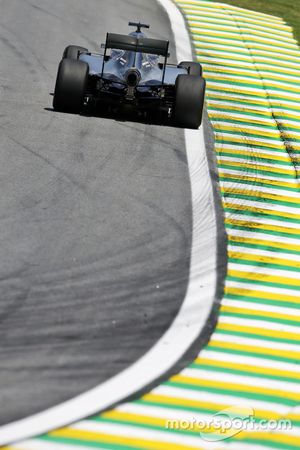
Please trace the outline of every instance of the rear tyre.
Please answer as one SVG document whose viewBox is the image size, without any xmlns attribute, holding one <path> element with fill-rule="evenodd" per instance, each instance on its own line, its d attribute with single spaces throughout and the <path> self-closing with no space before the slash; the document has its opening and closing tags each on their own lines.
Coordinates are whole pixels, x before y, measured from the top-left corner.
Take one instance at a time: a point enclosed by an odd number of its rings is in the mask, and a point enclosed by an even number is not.
<svg viewBox="0 0 300 450">
<path fill-rule="evenodd" d="M 175 99 L 173 109 L 173 122 L 175 126 L 186 128 L 197 129 L 201 124 L 203 111 L 205 92 L 205 80 L 201 77 L 194 75 L 186 75 L 184 74 L 177 77 L 175 85 Z"/>
<path fill-rule="evenodd" d="M 184 67 L 188 69 L 190 75 L 202 76 L 202 67 L 200 63 L 194 62 L 184 61 L 180 63 L 179 66 Z"/>
<path fill-rule="evenodd" d="M 84 101 L 84 95 L 86 91 L 89 69 L 88 64 L 79 60 L 67 59 L 63 59 L 59 65 L 55 89 L 53 103 L 54 109 L 58 111 L 78 113 L 82 110 Z"/>
<path fill-rule="evenodd" d="M 72 45 L 70 45 L 66 47 L 63 54 L 63 59 L 67 58 L 72 59 L 78 59 L 79 53 L 83 53 L 88 52 L 88 49 L 87 49 L 83 47 Z"/>
</svg>

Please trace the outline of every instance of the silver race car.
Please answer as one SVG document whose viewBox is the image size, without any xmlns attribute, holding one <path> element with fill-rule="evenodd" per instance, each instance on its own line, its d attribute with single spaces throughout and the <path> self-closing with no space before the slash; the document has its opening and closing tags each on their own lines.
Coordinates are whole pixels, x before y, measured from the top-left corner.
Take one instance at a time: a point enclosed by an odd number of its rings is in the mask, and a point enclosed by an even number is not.
<svg viewBox="0 0 300 450">
<path fill-rule="evenodd" d="M 202 69 L 200 63 L 183 61 L 177 65 L 167 64 L 169 41 L 147 38 L 141 29 L 150 27 L 145 24 L 129 22 L 129 26 L 134 26 L 137 30 L 127 35 L 107 33 L 106 42 L 103 46 L 104 54 L 92 53 L 82 47 L 71 45 L 66 48 L 61 61 L 59 65 L 53 101 L 53 106 L 56 111 L 79 113 L 89 106 L 100 108 L 114 112 L 123 111 L 134 111 L 159 117 L 161 123 L 170 123 L 176 126 L 188 128 L 197 128 L 201 125 L 205 91 L 205 81 L 202 75 Z"/>
</svg>

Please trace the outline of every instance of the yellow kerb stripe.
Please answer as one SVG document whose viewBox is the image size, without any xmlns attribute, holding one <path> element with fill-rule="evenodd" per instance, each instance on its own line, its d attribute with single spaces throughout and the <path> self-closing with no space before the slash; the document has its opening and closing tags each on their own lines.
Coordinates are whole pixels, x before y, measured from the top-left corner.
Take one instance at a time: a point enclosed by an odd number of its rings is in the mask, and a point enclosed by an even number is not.
<svg viewBox="0 0 300 450">
<path fill-rule="evenodd" d="M 232 342 L 228 342 L 218 341 L 218 338 L 213 336 L 207 348 L 209 351 L 211 346 L 217 346 L 218 348 L 222 348 L 228 350 L 234 350 L 247 353 L 254 353 L 259 354 L 263 356 L 273 356 L 280 357 L 284 356 L 292 360 L 298 361 L 300 356 L 300 352 L 284 350 L 284 351 L 271 348 L 267 347 L 262 347 L 254 346 L 246 344 L 241 344 Z M 300 372 L 295 372 L 291 371 L 292 376 L 297 373 L 300 379 Z M 269 373 L 273 373 L 273 367 Z"/>
<path fill-rule="evenodd" d="M 179 398 L 153 394 L 146 394 L 143 398 L 143 400 L 150 402 L 154 404 L 157 403 L 166 404 L 166 407 L 179 406 L 183 406 L 187 408 L 199 408 L 199 414 L 203 409 L 214 412 L 218 412 L 228 407 L 232 407 L 232 404 L 217 403 L 211 402 L 199 401 Z M 275 418 L 279 415 L 276 413 L 259 409 L 255 410 L 256 417 Z"/>
<path fill-rule="evenodd" d="M 206 2 L 199 4 L 199 1 L 183 0 L 179 0 L 181 1 L 177 1 L 177 4 L 183 6 L 184 9 L 195 8 L 213 13 L 217 10 L 221 12 L 228 12 L 228 10 L 236 12 L 237 15 L 241 15 L 246 18 L 256 18 L 262 20 L 267 20 L 277 26 L 277 24 L 283 24 L 285 23 L 282 18 L 279 17 L 257 12 L 257 11 L 248 10 L 243 8 L 235 7 L 225 4 Z"/>
<path fill-rule="evenodd" d="M 208 89 L 218 89 L 219 92 L 227 93 L 231 94 L 234 92 L 239 95 L 244 94 L 249 95 L 256 100 L 256 98 L 266 98 L 266 92 L 263 90 L 259 91 L 259 90 L 254 91 L 250 91 L 239 86 L 230 85 L 230 83 L 229 82 L 227 87 L 227 85 L 223 85 L 220 83 L 216 86 L 213 81 L 208 81 L 207 85 Z"/>
<path fill-rule="evenodd" d="M 230 332 L 238 332 L 242 333 L 251 334 L 257 337 L 269 337 L 281 340 L 286 339 L 297 342 L 300 342 L 300 333 L 294 333 L 283 331 L 274 330 L 258 328 L 257 327 L 237 325 L 220 322 L 217 326 L 217 330 L 222 330 Z"/>
<path fill-rule="evenodd" d="M 218 12 L 214 11 L 201 7 L 197 8 L 198 7 L 186 8 L 186 17 L 194 17 L 194 20 L 198 20 L 193 16 L 198 16 L 200 22 L 203 16 L 208 19 L 218 19 L 223 21 L 227 21 L 234 24 L 234 22 L 228 15 L 227 11 L 222 11 Z M 258 20 L 254 18 L 246 17 L 247 23 L 260 26 L 264 26 L 267 30 L 268 27 L 272 31 L 274 31 L 274 25 L 277 27 L 275 28 L 284 31 L 282 32 L 287 32 L 291 31 L 291 27 L 280 23 L 276 23 L 267 21 Z M 242 18 L 241 21 L 245 20 L 245 18 Z"/>
<path fill-rule="evenodd" d="M 254 162 L 242 161 L 239 162 L 227 160 L 222 159 L 222 165 L 223 165 L 240 168 L 242 167 L 244 170 L 248 168 L 249 169 L 255 169 L 258 171 L 262 171 L 274 173 L 277 173 L 285 175 L 294 176 L 296 172 L 291 169 L 287 168 L 281 168 L 274 166 L 275 167 L 269 166 L 264 166 L 263 163 L 259 164 L 254 164 Z"/>
<path fill-rule="evenodd" d="M 276 56 L 280 54 L 284 51 L 288 55 L 290 55 L 291 61 L 296 54 L 296 56 L 300 55 L 300 52 L 295 49 L 288 50 L 285 45 L 276 44 L 274 47 L 270 47 L 266 44 L 247 42 L 247 49 L 249 49 L 254 53 L 257 51 L 264 51 L 269 52 L 272 56 Z M 240 42 L 234 42 L 230 39 L 226 39 L 226 37 L 221 38 L 217 37 L 217 38 L 202 36 L 201 37 L 193 36 L 193 42 L 200 47 L 204 44 L 209 44 L 216 45 L 220 44 L 224 47 L 228 48 L 228 50 L 231 48 L 245 48 L 244 44 Z M 248 71 L 244 71 L 241 67 L 239 72 L 237 72 L 236 75 L 243 74 L 254 77 L 256 73 L 256 79 L 257 77 L 257 72 L 253 69 L 250 68 Z M 265 78 L 272 77 L 279 80 L 285 80 L 281 73 L 269 73 Z M 228 73 L 236 74 L 236 73 L 228 68 Z M 295 77 L 296 84 L 299 80 Z M 214 69 L 212 66 L 211 70 L 213 73 Z M 252 73 L 251 75 L 250 70 Z"/>
<path fill-rule="evenodd" d="M 214 37 L 218 37 L 226 39 L 227 38 L 235 38 L 239 37 L 239 33 L 234 33 L 229 31 L 225 32 L 214 32 L 213 30 L 207 29 L 203 29 L 201 33 L 201 34 Z M 267 44 L 274 43 L 274 39 L 273 41 L 270 37 L 264 37 L 252 35 L 252 34 L 248 32 L 243 34 L 248 34 L 248 36 L 247 40 L 250 44 L 252 42 L 256 43 L 255 42 L 263 44 Z M 293 50 L 297 50 L 297 46 L 295 41 L 295 43 L 291 42 L 284 42 L 284 48 L 289 48 Z M 283 45 L 282 42 L 278 41 L 275 45 Z M 192 38 L 196 39 L 195 32 Z M 283 68 L 283 73 L 285 70 L 285 68 Z M 198 39 L 201 40 L 201 38 Z M 296 70 L 295 73 L 296 75 Z"/>
<path fill-rule="evenodd" d="M 249 211 L 257 213 L 257 214 L 262 213 L 268 215 L 274 215 L 285 218 L 290 218 L 296 220 L 300 220 L 300 215 L 295 213 L 283 212 L 276 210 L 276 211 L 263 208 L 259 208 L 255 206 L 251 206 L 239 204 L 231 203 L 230 202 L 229 198 L 227 202 L 226 200 L 226 206 L 231 209 Z M 293 245 L 292 247 L 286 247 L 288 248 L 295 249 Z M 259 243 L 258 240 L 257 243 Z"/>
<path fill-rule="evenodd" d="M 253 146 L 256 145 L 263 147 L 284 151 L 286 150 L 285 146 L 283 145 L 282 141 L 270 141 L 272 140 L 266 142 L 262 140 L 258 140 L 255 136 L 248 135 L 236 136 L 225 134 L 222 133 L 222 129 L 215 129 L 215 138 L 218 143 L 222 143 L 229 144 L 235 143 L 243 145 Z M 269 170 L 273 169 L 275 171 L 281 170 L 288 173 L 295 174 L 292 170 L 287 167 L 287 169 L 283 168 L 279 168 L 276 166 L 274 168 L 269 166 Z M 259 163 L 262 164 L 256 167 L 263 167 L 263 163 Z M 257 151 L 255 147 L 253 147 L 254 151 Z"/>
<path fill-rule="evenodd" d="M 230 153 L 234 156 L 244 156 L 249 158 L 253 158 L 255 162 L 257 157 L 259 157 L 268 160 L 274 160 L 280 162 L 290 163 L 292 165 L 290 159 L 286 153 L 282 150 L 282 152 L 277 155 L 269 154 L 265 154 L 256 149 L 248 150 L 250 151 L 237 149 L 236 148 L 231 148 L 225 147 L 227 148 L 217 148 L 215 149 L 216 153 L 220 155 L 221 157 L 224 152 L 224 156 L 227 156 L 226 153 Z"/>
<path fill-rule="evenodd" d="M 227 288 L 225 284 L 225 294 L 243 297 L 247 300 L 247 299 L 251 300 L 251 298 L 258 298 L 264 300 L 273 300 L 275 305 L 277 301 L 284 302 L 288 302 L 298 304 L 300 305 L 300 296 L 296 295 L 289 295 L 285 294 L 284 296 L 281 294 L 275 294 L 277 293 L 255 290 L 255 286 L 253 289 L 247 289 L 240 287 L 228 287 Z"/>
<path fill-rule="evenodd" d="M 231 174 L 229 173 L 223 172 L 222 169 L 219 169 L 219 176 L 222 177 L 234 180 L 239 180 L 240 183 L 243 183 L 243 181 L 248 181 L 257 184 L 259 183 L 263 185 L 265 184 L 269 184 L 274 186 L 275 187 L 290 188 L 294 188 L 294 189 L 298 187 L 296 183 L 289 182 L 287 181 L 283 181 L 279 179 L 272 178 L 268 179 L 258 177 L 254 177 L 250 175 Z M 300 188 L 298 188 L 299 190 L 299 194 L 300 192 Z M 221 184 L 222 182 L 224 180 L 221 180 Z"/>
<path fill-rule="evenodd" d="M 263 199 L 270 200 L 280 201 L 284 202 L 297 204 L 298 202 L 296 197 L 291 197 L 278 194 L 274 194 L 261 191 L 255 191 L 255 185 L 252 190 L 250 187 L 248 187 L 244 189 L 240 189 L 232 187 L 226 187 L 226 186 L 221 188 L 221 192 L 224 193 L 222 194 L 227 193 L 239 195 L 247 195 L 257 197 L 259 197 Z"/>
<path fill-rule="evenodd" d="M 211 109 L 224 109 L 228 109 L 233 111 L 240 112 L 246 111 L 256 114 L 270 117 L 270 111 L 266 109 L 260 109 L 258 110 L 254 107 L 267 108 L 267 104 L 266 99 L 261 99 L 253 97 L 246 99 L 241 96 L 237 98 L 231 93 L 225 93 L 221 91 L 213 89 L 210 89 L 207 93 L 206 101 L 210 108 L 208 111 L 209 113 Z M 278 109 L 277 115 L 283 115 L 285 119 L 280 119 L 281 121 L 290 119 L 294 120 L 299 121 L 299 114 L 295 113 L 298 111 L 300 112 L 300 108 L 297 104 L 293 104 L 291 109 L 296 110 L 294 114 L 289 110 L 290 106 L 289 104 L 282 101 L 280 105 L 274 104 L 273 107 Z M 224 105 L 223 102 L 229 103 L 232 101 L 232 105 Z M 212 104 L 211 100 L 221 103 L 216 103 Z M 238 101 L 239 105 L 235 105 L 236 101 Z"/>
<path fill-rule="evenodd" d="M 300 414 L 295 413 L 291 412 L 292 413 L 287 414 L 286 418 L 287 418 L 292 421 L 295 421 L 300 422 Z"/>
<path fill-rule="evenodd" d="M 283 444 L 294 446 L 295 450 L 299 444 L 299 436 L 286 434 L 285 433 L 265 431 L 253 431 L 249 432 L 245 431 L 241 431 L 241 432 L 235 435 L 235 439 L 242 441 L 250 439 L 254 440 L 262 441 L 268 444 L 270 441 L 278 444 L 285 445 Z M 281 419 L 285 419 L 282 416 Z"/>
<path fill-rule="evenodd" d="M 102 414 L 101 418 L 102 417 L 109 420 L 116 420 L 122 422 L 130 422 L 134 424 L 137 423 L 142 425 L 146 425 L 159 427 L 163 429 L 170 427 L 170 422 L 176 422 L 176 428 L 173 429 L 177 430 L 182 429 L 180 426 L 180 421 L 175 421 L 167 419 L 154 417 L 146 416 L 130 413 L 119 411 L 110 411 L 110 412 Z M 191 422 L 191 426 L 187 429 L 191 432 L 199 434 L 200 431 L 205 432 L 214 432 L 218 433 L 218 429 L 208 425 L 199 427 L 199 424 Z M 277 418 L 280 418 L 279 414 Z M 186 426 L 184 429 L 186 430 Z"/>
<path fill-rule="evenodd" d="M 276 376 L 284 378 L 289 378 L 300 379 L 300 373 L 291 371 L 277 369 L 273 368 L 269 368 L 252 365 L 247 365 L 243 364 L 233 363 L 229 361 L 220 361 L 218 360 L 205 358 L 200 356 L 195 361 L 195 363 L 205 366 L 211 366 L 212 371 L 214 367 L 221 369 L 224 369 L 240 371 L 247 373 L 251 373 L 257 375 L 264 375 L 272 377 L 272 376 Z M 255 347 L 255 352 L 259 353 L 260 348 Z M 269 349 L 266 349 L 265 352 L 267 351 L 269 355 Z M 246 349 L 242 351 L 247 351 Z M 220 343 L 223 344 L 223 342 Z"/>
<path fill-rule="evenodd" d="M 270 116 L 269 119 L 271 119 L 267 122 L 264 120 L 266 119 L 259 116 L 250 116 L 246 115 L 242 117 L 238 117 L 232 116 L 230 112 L 224 112 L 220 111 L 218 112 L 214 111 L 216 112 L 210 112 L 210 118 L 213 119 L 225 119 L 223 120 L 233 119 L 237 122 L 241 122 L 242 123 L 247 122 L 247 124 L 251 124 L 261 126 L 259 125 L 266 126 L 264 125 L 269 126 L 273 128 L 274 129 L 276 128 L 274 123 L 271 118 Z M 213 104 L 211 104 L 212 109 L 213 108 Z M 240 114 L 241 113 L 243 112 L 239 110 Z"/>
<path fill-rule="evenodd" d="M 292 250 L 300 252 L 300 246 L 298 246 L 281 242 L 277 240 L 272 241 L 268 240 L 249 238 L 251 237 L 243 237 L 239 236 L 231 235 L 230 230 L 226 230 L 229 237 L 229 241 L 249 244 L 256 245 L 261 245 L 278 249 L 287 250 Z"/>
<path fill-rule="evenodd" d="M 245 125 L 235 124 L 237 125 L 225 125 L 224 123 L 214 122 L 214 126 L 215 130 L 236 132 L 237 130 L 243 134 L 244 133 L 252 134 L 256 136 L 266 137 L 267 138 L 273 138 L 278 139 L 278 141 L 280 142 L 271 144 L 271 145 L 275 145 L 280 148 L 285 149 L 284 145 L 281 142 L 281 138 L 280 134 L 278 130 L 266 130 L 262 128 L 261 129 L 261 130 L 254 129 Z M 245 138 L 244 134 L 241 138 L 243 142 Z M 231 136 L 229 140 L 232 140 Z"/>
<path fill-rule="evenodd" d="M 185 8 L 197 6 L 202 10 L 212 11 L 218 9 L 222 11 L 231 10 L 237 13 L 239 13 L 247 17 L 254 17 L 261 18 L 261 21 L 265 19 L 274 22 L 274 25 L 277 25 L 279 23 L 284 23 L 283 19 L 279 17 L 246 9 L 233 6 L 221 3 L 213 3 L 209 1 L 199 4 L 199 0 L 198 1 L 186 0 L 178 0 L 177 4 L 181 5 Z"/>
<path fill-rule="evenodd" d="M 225 143 L 227 142 L 231 143 L 234 142 L 236 143 L 246 145 L 244 144 L 251 145 L 258 145 L 263 147 L 272 148 L 285 151 L 285 147 L 282 141 L 273 141 L 275 142 L 270 141 L 266 142 L 259 140 L 253 136 L 248 136 L 244 135 L 238 136 L 229 136 L 226 134 L 224 134 L 218 130 L 216 130 L 216 141 Z M 273 170 L 279 169 L 275 166 Z M 289 171 L 293 173 L 291 170 Z"/>
<path fill-rule="evenodd" d="M 296 228 L 291 228 L 280 226 L 271 225 L 263 223 L 244 220 L 239 220 L 227 218 L 225 221 L 226 224 L 250 228 L 255 230 L 258 229 L 269 231 L 283 232 L 287 234 L 291 234 L 291 237 L 295 236 L 298 234 L 300 238 L 300 230 L 294 229 Z M 261 261 L 265 262 L 262 258 Z M 299 262 L 299 266 L 300 268 L 300 264 Z"/>
<path fill-rule="evenodd" d="M 257 254 L 253 254 L 245 252 L 241 252 L 238 250 L 228 250 L 228 257 L 247 261 L 252 262 L 257 262 L 262 263 L 267 265 L 270 264 L 282 265 L 291 267 L 300 268 L 300 256 L 298 261 L 294 260 L 276 257 L 276 253 L 273 254 L 273 256 L 261 255 L 258 249 Z M 239 222 L 237 221 L 231 221 L 234 222 Z M 261 224 L 257 224 L 258 226 Z"/>
<path fill-rule="evenodd" d="M 262 245 L 266 247 L 268 247 L 285 250 L 292 250 L 300 252 L 300 246 L 284 243 L 274 239 L 274 241 L 260 239 L 256 239 L 248 237 L 237 236 L 230 234 L 230 228 L 227 232 L 227 233 L 229 237 L 229 241 L 255 245 Z"/>
<path fill-rule="evenodd" d="M 202 387 L 205 391 L 205 387 L 217 389 L 222 389 L 229 390 L 235 392 L 237 391 L 245 393 L 253 393 L 261 395 L 267 395 L 279 397 L 282 396 L 291 400 L 300 400 L 300 394 L 294 393 L 296 392 L 286 390 L 282 391 L 278 389 L 272 389 L 267 386 L 263 387 L 253 386 L 248 386 L 244 384 L 203 379 L 180 375 L 177 375 L 173 377 L 172 376 L 171 381 L 187 384 L 197 387 Z"/>
<path fill-rule="evenodd" d="M 140 414 L 125 412 L 116 409 L 103 413 L 100 417 L 111 420 L 129 421 L 141 424 L 145 424 L 153 426 L 157 426 L 163 428 L 165 428 L 170 419 L 166 418 L 163 418 L 151 416 L 147 416 Z"/>
<path fill-rule="evenodd" d="M 292 321 L 298 321 L 300 326 L 300 316 L 291 315 L 287 314 L 272 312 L 268 311 L 267 309 L 263 311 L 264 310 L 256 309 L 258 310 L 253 309 L 249 309 L 245 307 L 236 307 L 232 306 L 222 305 L 220 309 L 221 312 L 228 313 L 233 313 L 246 315 L 246 317 L 257 316 L 259 316 L 262 320 L 266 317 L 267 318 L 272 318 L 281 320 Z M 298 359 L 300 359 L 300 352 L 298 352 Z M 281 354 L 282 356 L 282 352 L 280 353 L 279 351 L 279 355 Z M 286 352 L 283 353 L 286 355 Z"/>
<path fill-rule="evenodd" d="M 139 424 L 149 426 L 162 428 L 162 431 L 168 429 L 180 430 L 194 432 L 198 437 L 200 431 L 211 432 L 215 431 L 214 427 L 207 424 L 206 426 L 203 422 L 203 425 L 199 426 L 199 424 L 191 422 L 190 426 L 188 428 L 185 426 L 183 427 L 180 420 L 176 420 L 172 419 L 147 416 L 140 414 L 129 413 L 117 410 L 115 410 L 103 414 L 99 416 L 109 420 L 115 420 L 123 422 L 129 422 L 134 425 Z M 174 424 L 171 429 L 170 424 Z"/>
<path fill-rule="evenodd" d="M 194 447 L 177 444 L 169 442 L 164 442 L 157 440 L 154 441 L 149 439 L 130 438 L 125 436 L 126 434 L 126 430 L 124 430 L 124 435 L 116 436 L 118 435 L 112 435 L 105 433 L 92 432 L 83 430 L 79 430 L 70 428 L 65 428 L 49 433 L 49 436 L 53 437 L 64 438 L 69 438 L 81 440 L 90 441 L 94 443 L 107 443 L 126 446 L 139 449 L 141 448 L 151 450 L 157 450 L 158 448 L 162 450 L 170 450 L 170 446 L 175 450 L 188 450 L 196 448 L 198 449 L 200 447 Z"/>
<path fill-rule="evenodd" d="M 259 87 L 263 87 L 262 81 L 254 78 L 253 79 L 245 80 L 246 79 L 240 80 L 234 73 L 234 76 L 230 76 L 230 75 L 223 72 L 220 76 L 212 75 L 207 74 L 207 79 L 213 81 L 218 81 L 232 83 L 239 82 L 238 86 L 243 87 L 243 84 L 247 84 L 256 85 Z M 300 92 L 300 88 L 298 88 L 296 84 L 292 85 L 286 84 L 285 85 L 279 84 L 273 81 L 269 80 L 267 83 L 267 89 L 273 88 L 277 88 L 281 90 L 280 95 L 281 97 L 284 91 L 296 92 L 296 93 Z M 202 49 L 206 47 L 208 51 L 208 47 L 202 46 Z M 287 80 L 282 79 L 283 82 Z M 246 76 L 243 73 L 242 76 Z"/>
<path fill-rule="evenodd" d="M 300 281 L 299 277 L 295 274 L 295 278 L 292 277 L 293 274 L 291 272 L 291 278 L 289 277 L 285 277 L 267 274 L 265 273 L 257 273 L 244 271 L 232 270 L 229 269 L 227 273 L 228 277 L 229 276 L 240 278 L 247 280 L 258 281 L 264 281 L 272 283 L 278 283 L 284 285 L 300 286 Z"/>
</svg>

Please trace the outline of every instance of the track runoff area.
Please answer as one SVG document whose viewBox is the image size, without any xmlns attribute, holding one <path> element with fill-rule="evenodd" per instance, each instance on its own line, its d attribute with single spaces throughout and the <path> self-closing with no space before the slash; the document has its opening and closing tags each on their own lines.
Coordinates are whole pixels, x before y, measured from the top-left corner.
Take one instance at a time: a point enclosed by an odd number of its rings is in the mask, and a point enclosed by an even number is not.
<svg viewBox="0 0 300 450">
<path fill-rule="evenodd" d="M 298 364 L 300 353 L 299 269 L 300 265 L 299 162 L 300 136 L 300 51 L 289 27 L 279 18 L 218 3 L 197 0 L 177 2 L 187 22 L 192 38 L 197 58 L 203 65 L 208 84 L 206 97 L 209 116 L 215 131 L 219 176 L 228 236 L 228 268 L 218 324 L 208 344 L 191 365 L 142 397 L 85 420 L 27 441 L 12 445 L 11 449 L 72 450 L 76 448 L 127 449 L 220 449 L 255 450 L 274 449 L 299 450 L 300 434 L 300 369 Z M 227 420 L 223 427 L 215 419 L 221 416 Z"/>
</svg>

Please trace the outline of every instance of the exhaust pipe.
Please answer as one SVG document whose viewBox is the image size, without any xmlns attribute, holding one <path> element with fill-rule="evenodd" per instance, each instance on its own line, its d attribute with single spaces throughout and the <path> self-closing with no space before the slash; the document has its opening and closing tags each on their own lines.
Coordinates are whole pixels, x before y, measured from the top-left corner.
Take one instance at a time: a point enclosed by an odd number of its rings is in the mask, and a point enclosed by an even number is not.
<svg viewBox="0 0 300 450">
<path fill-rule="evenodd" d="M 140 71 L 138 69 L 132 68 L 134 69 L 130 69 L 125 73 L 125 77 L 124 77 L 126 82 L 129 87 L 133 87 L 137 86 L 140 81 L 141 77 Z"/>
</svg>

